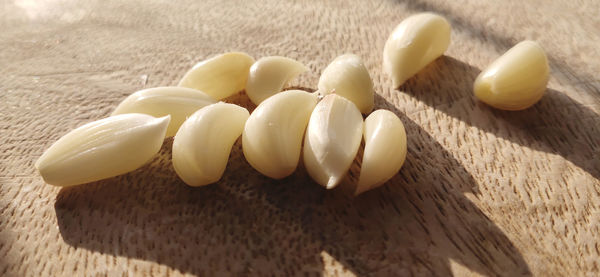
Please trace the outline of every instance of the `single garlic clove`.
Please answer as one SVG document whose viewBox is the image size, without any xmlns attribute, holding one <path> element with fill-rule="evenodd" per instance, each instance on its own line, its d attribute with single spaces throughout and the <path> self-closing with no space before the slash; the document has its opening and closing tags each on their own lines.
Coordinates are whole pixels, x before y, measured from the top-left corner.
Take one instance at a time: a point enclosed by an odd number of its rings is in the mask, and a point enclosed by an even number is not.
<svg viewBox="0 0 600 277">
<path fill-rule="evenodd" d="M 450 43 L 450 36 L 451 30 L 450 25 L 446 19 L 439 15 L 425 12 L 411 16 L 402 21 L 394 30 L 389 37 L 384 47 L 383 58 L 383 66 L 386 73 L 391 76 L 394 88 L 400 87 L 403 83 L 445 52 Z"/>
<path fill-rule="evenodd" d="M 333 188 L 343 179 L 350 167 L 355 157 L 360 146 L 363 126 L 363 121 L 361 113 L 352 102 L 336 94 L 331 94 L 324 97 L 317 105 L 311 115 L 305 136 L 303 153 L 305 166 L 310 176 L 319 184 L 329 189 Z"/>
<path fill-rule="evenodd" d="M 331 62 L 323 72 L 319 80 L 318 87 L 318 93 L 324 96 L 333 93 L 340 95 L 353 102 L 363 114 L 367 114 L 372 111 L 374 104 L 374 95 L 373 82 L 368 71 L 362 61 L 357 55 L 351 54 L 345 54 L 338 57 Z"/>
<path fill-rule="evenodd" d="M 227 165 L 232 146 L 243 131 L 244 125 L 249 116 L 249 112 L 244 108 L 237 105 L 220 102 L 202 108 L 189 117 L 183 124 L 174 138 L 172 153 L 173 166 L 178 176 L 187 184 L 191 186 L 201 186 L 216 182 L 221 178 Z"/>
<path fill-rule="evenodd" d="M 405 161 L 407 150 L 407 141 L 405 129 L 401 121 L 393 112 L 386 110 L 377 110 L 372 113 L 365 119 L 364 128 L 364 134 L 365 146 L 360 173 L 360 175 L 355 194 L 357 195 L 368 190 L 378 187 L 394 176 L 400 169 Z"/>
<path fill-rule="evenodd" d="M 253 58 L 245 53 L 237 52 L 230 52 L 208 59 L 197 64 L 190 70 L 186 73 L 177 86 L 196 89 L 206 93 L 217 100 L 226 98 L 244 89 L 246 84 L 247 79 L 250 68 L 254 62 Z"/>
<path fill-rule="evenodd" d="M 171 115 L 171 120 L 166 133 L 166 137 L 174 136 L 181 125 L 186 119 L 189 116 L 199 109 L 205 106 L 218 102 L 203 92 L 189 88 L 177 87 L 158 87 L 138 91 L 132 94 L 122 101 L 112 114 L 115 115 L 129 113 L 141 113 L 150 115 L 157 117 Z"/>
<path fill-rule="evenodd" d="M 246 92 L 251 101 L 257 105 L 269 97 L 279 92 L 283 89 L 284 85 L 300 74 L 308 70 L 308 68 L 298 61 L 289 58 L 278 56 L 271 56 L 269 57 L 264 57 L 255 62 L 250 69 L 250 71 L 246 85 Z"/>
<path fill-rule="evenodd" d="M 295 171 L 299 160 L 303 136 L 311 114 L 317 102 L 316 94 L 298 90 L 283 91 L 268 98 L 259 105 L 250 116 L 245 125 L 242 137 L 243 152 L 250 165 L 262 174 L 275 179 L 280 179 L 290 175 Z"/>
<path fill-rule="evenodd" d="M 89 123 L 75 129 L 56 141 L 37 161 L 35 165 L 43 178 L 48 184 L 59 186 L 71 186 L 95 181 L 123 174 L 135 170 L 149 161 L 160 149 L 170 120 L 170 116 L 158 118 L 143 114 L 122 114 Z"/>
<path fill-rule="evenodd" d="M 496 60 L 483 71 L 479 75 L 474 83 L 474 93 L 477 98 L 483 102 L 496 108 L 504 110 L 520 110 L 528 108 L 540 100 L 545 92 L 549 77 L 549 68 L 548 61 L 543 49 L 535 41 L 523 41 L 516 45 Z"/>
</svg>

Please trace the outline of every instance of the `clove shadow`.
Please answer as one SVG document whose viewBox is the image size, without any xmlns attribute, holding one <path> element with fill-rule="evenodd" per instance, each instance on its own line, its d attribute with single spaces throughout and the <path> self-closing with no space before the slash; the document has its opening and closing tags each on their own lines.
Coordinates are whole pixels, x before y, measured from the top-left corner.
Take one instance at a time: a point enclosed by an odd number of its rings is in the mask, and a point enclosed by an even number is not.
<svg viewBox="0 0 600 277">
<path fill-rule="evenodd" d="M 398 89 L 434 108 L 477 128 L 526 147 L 537 150 L 559 155 L 568 160 L 594 177 L 600 179 L 600 173 L 600 116 L 589 108 L 577 102 L 565 94 L 549 88 L 543 98 L 535 105 L 525 110 L 519 111 L 503 111 L 495 109 L 477 100 L 473 95 L 472 84 L 481 70 L 448 56 L 443 56 L 435 61 Z"/>
<path fill-rule="evenodd" d="M 328 254 L 358 276 L 403 276 L 407 275 L 430 276 L 452 276 L 451 260 L 459 263 L 472 271 L 491 276 L 529 276 L 531 272 L 522 255 L 501 229 L 497 226 L 466 197 L 465 193 L 479 194 L 478 184 L 468 172 L 438 143 L 420 127 L 396 109 L 393 104 L 377 95 L 377 108 L 385 108 L 397 114 L 404 123 L 408 138 L 408 153 L 406 161 L 400 172 L 383 186 L 353 199 L 337 190 L 323 192 L 310 181 L 303 170 L 299 170 L 294 179 L 284 185 L 268 187 L 266 199 L 274 206 L 293 215 Z"/>
<path fill-rule="evenodd" d="M 166 143 L 157 158 L 144 168 L 122 176 L 86 185 L 62 189 L 57 196 L 55 209 L 60 232 L 64 241 L 71 245 L 115 256 L 122 256 L 151 261 L 168 266 L 181 272 L 197 275 L 285 276 L 308 275 L 323 275 L 327 265 L 335 260 L 341 263 L 346 271 L 359 275 L 388 276 L 408 275 L 445 276 L 452 274 L 451 261 L 458 262 L 470 270 L 483 274 L 515 276 L 530 275 L 529 267 L 522 256 L 507 236 L 466 197 L 465 193 L 478 194 L 478 184 L 459 162 L 421 128 L 384 99 L 378 96 L 377 106 L 392 110 L 402 119 L 408 134 L 408 157 L 400 172 L 383 186 L 353 199 L 336 190 L 328 191 L 311 181 L 302 167 L 289 177 L 279 181 L 266 178 L 255 171 L 245 162 L 239 144 L 235 145 L 226 171 L 221 182 L 201 188 L 190 188 L 178 180 L 170 164 L 171 139 Z M 152 274 L 139 267 L 140 274 Z"/>
</svg>

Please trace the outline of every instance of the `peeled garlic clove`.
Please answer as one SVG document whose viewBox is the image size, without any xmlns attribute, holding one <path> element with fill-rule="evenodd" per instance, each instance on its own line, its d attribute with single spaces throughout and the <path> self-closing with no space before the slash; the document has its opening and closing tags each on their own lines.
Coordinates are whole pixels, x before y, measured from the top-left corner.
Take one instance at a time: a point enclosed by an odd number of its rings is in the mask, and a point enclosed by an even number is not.
<svg viewBox="0 0 600 277">
<path fill-rule="evenodd" d="M 282 92 L 268 98 L 259 105 L 250 116 L 245 125 L 242 137 L 242 143 L 244 155 L 251 166 L 266 176 L 276 179 L 280 179 L 290 175 L 295 171 L 299 160 L 304 132 L 311 114 L 317 102 L 317 95 L 296 89 Z"/>
<path fill-rule="evenodd" d="M 384 47 L 383 58 L 383 66 L 386 73 L 391 76 L 394 88 L 400 87 L 403 83 L 445 52 L 449 45 L 451 32 L 450 25 L 446 19 L 439 15 L 431 13 L 420 13 L 407 18 L 398 25 L 390 35 Z"/>
<path fill-rule="evenodd" d="M 246 92 L 251 101 L 257 105 L 259 104 L 267 98 L 281 91 L 286 83 L 290 81 L 298 75 L 308 70 L 308 68 L 298 61 L 289 58 L 278 56 L 271 56 L 262 58 L 255 62 L 250 69 L 250 71 L 246 85 Z"/>
<path fill-rule="evenodd" d="M 226 98 L 244 89 L 246 84 L 247 79 L 250 68 L 254 62 L 253 58 L 245 53 L 237 52 L 230 52 L 208 59 L 197 64 L 190 70 L 186 73 L 177 86 L 196 89 L 206 93 L 217 100 Z"/>
<path fill-rule="evenodd" d="M 545 91 L 549 78 L 549 68 L 548 61 L 543 49 L 535 41 L 523 41 L 516 45 L 505 53 L 479 74 L 474 84 L 474 94 L 480 100 L 496 108 L 504 110 L 520 110 L 525 109 L 531 106 L 541 99 Z"/>
<path fill-rule="evenodd" d="M 346 54 L 338 57 L 331 62 L 323 72 L 318 83 L 318 92 L 322 95 L 327 95 L 333 93 L 340 95 L 353 102 L 359 109 L 361 113 L 368 114 L 373 109 L 374 103 L 374 95 L 373 82 L 368 72 L 361 59 L 357 55 L 351 54 Z"/>
<path fill-rule="evenodd" d="M 193 114 L 185 121 L 175 136 L 172 151 L 172 159 L 174 168 L 178 176 L 187 184 L 191 186 L 201 186 L 216 182 L 221 178 L 227 165 L 232 146 L 243 131 L 244 125 L 249 116 L 248 112 L 245 108 L 235 105 L 221 102 L 204 107 Z"/>
<path fill-rule="evenodd" d="M 310 176 L 319 184 L 329 189 L 333 188 L 343 179 L 350 167 L 355 157 L 360 146 L 363 126 L 363 121 L 361 113 L 352 102 L 336 94 L 330 94 L 323 98 L 317 105 L 312 113 L 306 132 L 303 153 L 305 166 Z"/>
<path fill-rule="evenodd" d="M 138 91 L 132 94 L 122 101 L 112 114 L 115 115 L 129 113 L 141 113 L 150 115 L 157 117 L 171 115 L 171 120 L 166 133 L 166 137 L 174 136 L 177 131 L 186 118 L 202 107 L 218 102 L 206 94 L 200 91 L 188 88 L 178 87 L 158 87 Z"/>
<path fill-rule="evenodd" d="M 170 120 L 170 116 L 158 118 L 143 114 L 122 114 L 89 123 L 75 129 L 56 141 L 37 161 L 35 165 L 43 178 L 48 184 L 59 186 L 71 186 L 95 181 L 123 174 L 135 170 L 149 161 L 160 149 Z"/>
<path fill-rule="evenodd" d="M 377 110 L 372 113 L 365 119 L 364 128 L 364 134 L 365 146 L 359 180 L 357 186 L 355 194 L 357 195 L 368 190 L 378 187 L 394 176 L 400 169 L 405 161 L 407 150 L 407 140 L 405 130 L 403 125 L 399 118 L 392 112 L 387 110 Z"/>
</svg>

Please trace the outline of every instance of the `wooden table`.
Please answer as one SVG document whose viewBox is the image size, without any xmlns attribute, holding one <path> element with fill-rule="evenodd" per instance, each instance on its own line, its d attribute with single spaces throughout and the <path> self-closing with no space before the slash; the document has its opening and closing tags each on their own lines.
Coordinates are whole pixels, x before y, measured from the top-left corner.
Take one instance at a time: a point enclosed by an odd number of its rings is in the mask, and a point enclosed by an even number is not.
<svg viewBox="0 0 600 277">
<path fill-rule="evenodd" d="M 402 1 L 181 1 L 176 4 L 170 1 L 17 0 L 0 3 L 0 276 L 188 275 L 215 276 L 369 275 L 378 276 L 422 275 L 593 276 L 600 274 L 600 77 L 600 2 L 547 0 L 519 1 L 440 0 Z M 320 72 L 337 55 L 349 52 L 362 56 L 373 78 L 377 91 L 376 106 L 396 112 L 406 126 L 409 150 L 406 163 L 398 175 L 381 188 L 351 200 L 337 190 L 327 191 L 312 182 L 302 170 L 279 182 L 262 176 L 248 165 L 236 143 L 225 175 L 219 183 L 201 188 L 190 188 L 177 178 L 170 163 L 171 139 L 148 166 L 124 176 L 66 189 L 46 185 L 32 166 L 41 153 L 66 132 L 84 123 L 106 117 L 123 98 L 138 89 L 175 84 L 193 64 L 209 56 L 232 50 L 244 51 L 256 57 L 281 54 L 303 62 L 311 69 L 290 85 L 315 89 Z M 546 49 L 551 65 L 552 75 L 545 97 L 531 109 L 518 112 L 499 112 L 473 98 L 471 84 L 480 70 L 513 45 L 524 39 L 535 39 Z M 452 42 L 446 54 L 395 91 L 381 69 L 383 45 L 392 29 L 408 15 L 429 10 L 445 16 L 452 24 Z M 243 104 L 249 103 L 242 93 L 230 100 Z"/>
</svg>

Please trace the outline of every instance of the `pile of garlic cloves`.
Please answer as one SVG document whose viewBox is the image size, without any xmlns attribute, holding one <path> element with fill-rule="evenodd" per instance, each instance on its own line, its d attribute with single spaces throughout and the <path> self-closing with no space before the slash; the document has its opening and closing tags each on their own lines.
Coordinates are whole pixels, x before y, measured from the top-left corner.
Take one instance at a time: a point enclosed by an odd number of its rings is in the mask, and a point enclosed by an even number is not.
<svg viewBox="0 0 600 277">
<path fill-rule="evenodd" d="M 133 93 L 119 104 L 110 117 L 84 125 L 70 132 L 49 148 L 35 164 L 47 183 L 59 186 L 77 185 L 119 175 L 139 168 L 151 159 L 159 150 L 165 137 L 173 136 L 172 163 L 177 175 L 189 186 L 203 186 L 219 181 L 224 173 L 233 144 L 241 137 L 243 153 L 249 164 L 260 173 L 273 179 L 281 179 L 293 174 L 301 160 L 310 176 L 318 183 L 329 189 L 336 187 L 348 172 L 358 152 L 363 136 L 365 140 L 363 163 L 356 194 L 383 184 L 398 172 L 406 154 L 406 135 L 401 121 L 392 112 L 381 110 L 372 113 L 374 98 L 373 82 L 359 56 L 348 54 L 339 56 L 323 72 L 316 92 L 297 90 L 282 90 L 287 83 L 309 69 L 301 63 L 289 58 L 277 56 L 265 57 L 256 61 L 246 53 L 226 53 L 199 63 L 187 72 L 177 87 L 161 87 L 146 89 Z M 251 115 L 245 107 L 219 101 L 243 90 L 257 106 Z M 362 116 L 370 114 L 365 122 Z"/>
<path fill-rule="evenodd" d="M 69 186 L 92 182 L 130 172 L 146 164 L 160 149 L 165 137 L 173 137 L 172 164 L 178 176 L 189 186 L 204 186 L 220 180 L 226 168 L 232 147 L 240 137 L 245 158 L 252 167 L 262 174 L 274 179 L 289 177 L 302 161 L 307 172 L 314 181 L 328 189 L 336 188 L 345 179 L 359 152 L 360 170 L 350 175 L 358 176 L 351 187 L 355 195 L 380 186 L 397 174 L 404 162 L 407 150 L 407 139 L 403 123 L 393 112 L 381 109 L 374 111 L 374 83 L 360 56 L 349 54 L 338 56 L 322 72 L 315 93 L 299 90 L 284 90 L 286 84 L 309 69 L 301 62 L 282 56 L 264 57 L 256 61 L 246 53 L 230 52 L 200 62 L 186 73 L 177 86 L 149 88 L 133 93 L 120 103 L 110 117 L 86 124 L 68 133 L 53 144 L 34 164 L 48 185 Z M 482 101 L 498 108 L 516 110 L 531 106 L 541 98 L 548 80 L 548 64 L 542 49 L 535 42 L 527 41 L 518 45 L 481 73 L 474 84 L 474 94 Z M 442 17 L 428 12 L 409 17 L 397 26 L 386 43 L 383 54 L 383 68 L 396 88 L 444 53 L 450 42 L 450 24 Z M 251 114 L 245 107 L 220 101 L 243 90 L 257 107 Z M 363 140 L 365 149 L 359 151 Z"/>
</svg>

